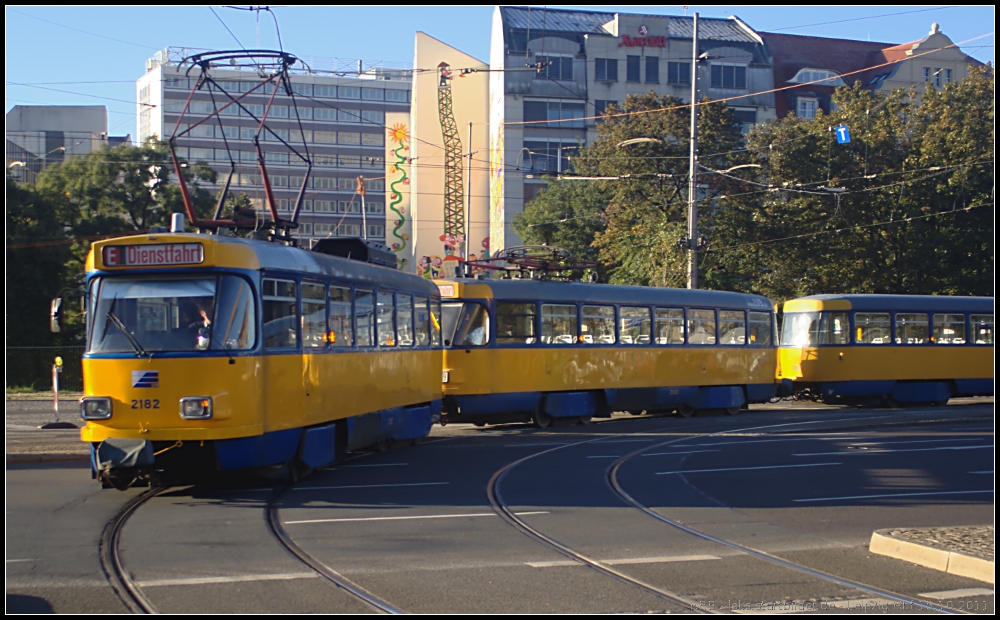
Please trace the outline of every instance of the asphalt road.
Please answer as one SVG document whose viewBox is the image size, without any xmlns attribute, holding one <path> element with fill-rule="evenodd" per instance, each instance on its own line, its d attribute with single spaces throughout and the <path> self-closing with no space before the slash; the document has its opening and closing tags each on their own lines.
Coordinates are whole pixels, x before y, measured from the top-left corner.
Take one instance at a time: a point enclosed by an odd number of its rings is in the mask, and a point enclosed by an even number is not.
<svg viewBox="0 0 1000 620">
<path fill-rule="evenodd" d="M 782 403 L 731 416 L 638 418 L 624 415 L 595 424 L 539 430 L 526 425 L 437 427 L 423 445 L 366 454 L 304 479 L 279 495 L 281 527 L 311 556 L 378 597 L 409 613 L 624 613 L 757 610 L 758 606 L 785 611 L 917 611 L 810 572 L 751 556 L 740 548 L 759 550 L 794 564 L 907 596 L 992 614 L 994 596 L 964 593 L 942 600 L 920 595 L 945 591 L 993 591 L 990 585 L 868 553 L 867 543 L 876 528 L 993 524 L 993 403 L 980 401 L 904 411 L 866 410 Z M 319 576 L 284 549 L 267 527 L 267 505 L 278 489 L 272 481 L 246 477 L 223 485 L 173 488 L 141 506 L 124 528 L 120 549 L 127 568 L 152 603 L 163 613 L 350 613 L 372 609 Z M 121 613 L 126 610 L 109 586 L 98 559 L 98 543 L 105 524 L 137 491 L 102 490 L 90 478 L 87 463 L 7 465 L 7 612 Z M 689 602 L 686 606 L 577 563 L 512 527 L 495 512 L 486 493 L 492 477 L 505 470 L 494 488 L 518 518 L 542 534 L 598 562 Z M 691 529 L 686 532 L 632 507 L 613 491 L 610 472 L 616 464 L 615 481 L 635 502 Z M 8 402 L 8 436 L 13 414 Z"/>
</svg>

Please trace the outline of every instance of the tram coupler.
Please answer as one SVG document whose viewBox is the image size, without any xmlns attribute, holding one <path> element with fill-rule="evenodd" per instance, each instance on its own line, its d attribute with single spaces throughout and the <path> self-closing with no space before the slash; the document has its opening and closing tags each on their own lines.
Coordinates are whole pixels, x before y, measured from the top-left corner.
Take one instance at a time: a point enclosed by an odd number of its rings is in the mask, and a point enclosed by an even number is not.
<svg viewBox="0 0 1000 620">
<path fill-rule="evenodd" d="M 127 438 L 110 438 L 97 445 L 95 457 L 96 476 L 106 488 L 110 486 L 120 490 L 125 490 L 140 478 L 148 478 L 153 471 L 155 459 L 152 441 Z"/>
</svg>

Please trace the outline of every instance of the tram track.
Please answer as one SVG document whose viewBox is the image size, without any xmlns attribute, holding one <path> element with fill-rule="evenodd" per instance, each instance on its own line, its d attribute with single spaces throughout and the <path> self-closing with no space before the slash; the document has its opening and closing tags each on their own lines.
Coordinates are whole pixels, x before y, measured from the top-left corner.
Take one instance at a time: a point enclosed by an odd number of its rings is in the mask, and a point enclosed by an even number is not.
<svg viewBox="0 0 1000 620">
<path fill-rule="evenodd" d="M 121 533 L 125 524 L 139 507 L 166 490 L 166 487 L 158 487 L 147 490 L 133 498 L 122 507 L 106 526 L 102 534 L 99 545 L 99 552 L 102 568 L 113 590 L 129 611 L 138 614 L 158 614 L 158 610 L 146 596 L 127 570 L 119 548 Z"/>
<path fill-rule="evenodd" d="M 618 459 L 607 468 L 606 481 L 616 496 L 627 505 L 661 522 L 697 538 L 724 546 L 733 551 L 824 581 L 915 608 L 942 613 L 966 613 L 954 609 L 859 582 L 805 566 L 735 542 L 711 535 L 664 516 L 634 499 L 620 484 L 617 475 L 622 465 L 631 459 L 647 451 L 695 439 L 744 433 L 759 433 L 782 429 L 784 433 L 793 432 L 792 428 L 822 424 L 822 430 L 852 430 L 861 426 L 866 428 L 901 425 L 898 419 L 872 424 L 871 419 L 861 420 L 856 416 L 836 420 L 800 421 L 748 427 L 715 432 L 693 433 L 666 441 L 644 446 Z M 532 459 L 561 450 L 640 434 L 632 433 L 623 435 L 605 436 L 553 447 L 521 458 L 506 465 L 494 473 L 487 486 L 487 494 L 494 511 L 515 529 L 566 557 L 610 577 L 648 592 L 682 607 L 684 611 L 694 611 L 704 613 L 721 613 L 717 610 L 707 609 L 697 601 L 675 592 L 642 581 L 583 554 L 532 527 L 516 515 L 511 507 L 504 501 L 500 486 L 505 476 L 515 468 Z M 911 420 L 910 424 L 931 422 Z M 824 425 L 842 423 L 831 428 Z"/>
</svg>

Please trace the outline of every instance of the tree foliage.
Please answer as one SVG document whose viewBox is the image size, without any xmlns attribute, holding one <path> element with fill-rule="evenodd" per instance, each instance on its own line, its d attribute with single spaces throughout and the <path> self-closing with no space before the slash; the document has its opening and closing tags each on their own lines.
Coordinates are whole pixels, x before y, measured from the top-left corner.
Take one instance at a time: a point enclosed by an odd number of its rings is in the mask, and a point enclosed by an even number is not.
<svg viewBox="0 0 1000 620">
<path fill-rule="evenodd" d="M 815 293 L 869 293 L 993 295 L 993 236 L 991 224 L 993 209 L 993 79 L 986 71 L 974 70 L 968 79 L 937 91 L 930 87 L 917 103 L 914 92 L 873 93 L 856 87 L 839 89 L 834 95 L 837 111 L 808 120 L 792 116 L 755 128 L 747 144 L 747 160 L 760 166 L 740 171 L 740 192 L 717 200 L 719 214 L 712 234 L 713 248 L 705 263 L 705 283 L 714 288 L 760 292 L 778 300 Z M 852 141 L 839 145 L 831 128 L 841 125 L 849 127 Z"/>
</svg>

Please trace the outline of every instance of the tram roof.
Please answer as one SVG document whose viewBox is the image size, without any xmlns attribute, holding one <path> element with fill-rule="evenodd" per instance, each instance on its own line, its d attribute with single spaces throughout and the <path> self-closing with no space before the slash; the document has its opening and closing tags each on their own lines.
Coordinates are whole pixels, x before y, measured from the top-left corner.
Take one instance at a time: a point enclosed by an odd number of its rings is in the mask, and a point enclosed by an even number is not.
<svg viewBox="0 0 1000 620">
<path fill-rule="evenodd" d="M 829 310 L 894 311 L 966 312 L 994 312 L 994 298 L 990 297 L 919 295 L 865 294 L 824 294 L 808 296 L 787 301 L 784 305 L 784 312 L 795 312 Z"/>
<path fill-rule="evenodd" d="M 450 279 L 438 280 L 439 284 L 452 283 L 458 285 L 456 297 L 477 298 L 491 297 L 495 299 L 515 301 L 576 302 L 607 304 L 631 304 L 744 308 L 770 310 L 774 307 L 768 298 L 758 295 L 712 290 L 697 290 L 555 281 L 490 279 L 486 280 Z"/>
<path fill-rule="evenodd" d="M 329 278 L 362 284 L 378 285 L 438 295 L 439 291 L 429 280 L 386 267 L 266 241 L 234 237 L 189 233 L 157 233 L 104 240 L 94 243 L 87 265 L 88 270 L 103 269 L 110 271 L 134 271 L 140 267 L 107 267 L 103 265 L 102 248 L 111 245 L 155 245 L 201 243 L 205 248 L 205 260 L 198 268 L 225 268 L 292 272 L 308 277 Z M 163 266 L 176 269 L 195 265 L 173 264 Z M 161 267 L 141 267 L 147 273 Z"/>
</svg>

